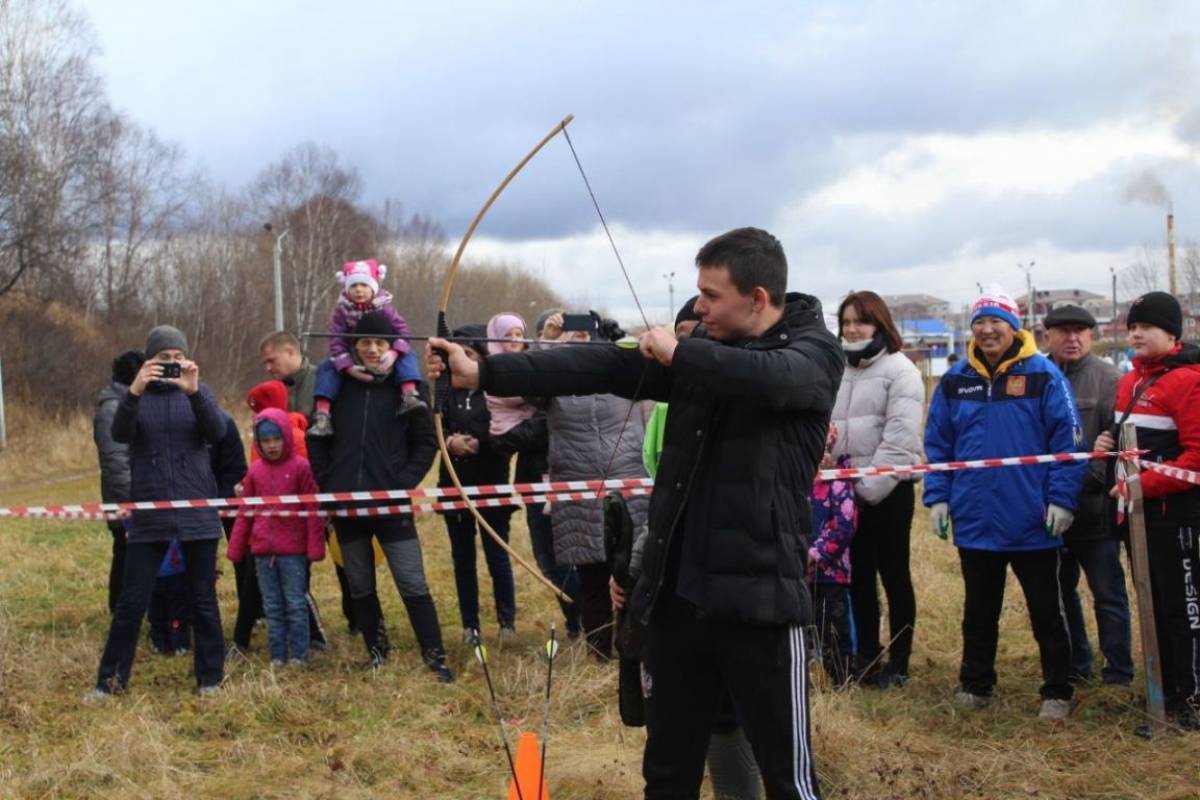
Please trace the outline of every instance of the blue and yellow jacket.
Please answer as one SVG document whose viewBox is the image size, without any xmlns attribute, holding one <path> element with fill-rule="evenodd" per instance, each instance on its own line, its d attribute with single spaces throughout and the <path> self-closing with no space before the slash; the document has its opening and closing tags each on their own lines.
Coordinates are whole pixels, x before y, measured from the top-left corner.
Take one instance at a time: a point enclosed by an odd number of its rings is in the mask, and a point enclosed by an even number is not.
<svg viewBox="0 0 1200 800">
<path fill-rule="evenodd" d="M 1033 336 L 1023 330 L 1016 333 L 1020 350 L 1000 362 L 993 372 L 977 357 L 973 341 L 968 349 L 968 360 L 958 362 L 942 377 L 928 413 L 924 446 L 929 462 L 939 462 L 1078 451 L 1083 445 L 1081 424 L 1070 383 L 1050 360 L 1037 352 Z M 925 477 L 923 502 L 928 506 L 948 501 L 956 546 L 963 548 L 996 551 L 1029 551 L 1059 547 L 1061 541 L 1047 535 L 1044 523 L 1049 503 L 1074 511 L 1087 465 L 1086 461 L 931 473 Z"/>
</svg>

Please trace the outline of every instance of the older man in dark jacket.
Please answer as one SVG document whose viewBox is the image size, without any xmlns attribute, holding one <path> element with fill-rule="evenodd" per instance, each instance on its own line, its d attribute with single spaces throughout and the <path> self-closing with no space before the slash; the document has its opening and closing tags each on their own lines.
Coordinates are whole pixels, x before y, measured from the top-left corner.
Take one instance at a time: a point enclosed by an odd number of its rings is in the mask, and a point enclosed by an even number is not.
<svg viewBox="0 0 1200 800">
<path fill-rule="evenodd" d="M 217 489 L 207 446 L 219 443 L 226 432 L 226 419 L 209 389 L 199 382 L 199 367 L 189 359 L 185 335 L 170 326 L 158 326 L 149 333 L 145 350 L 147 360 L 117 407 L 111 430 L 113 440 L 130 445 L 131 501 L 197 499 L 215 497 Z M 217 690 L 223 678 L 224 644 L 215 588 L 216 550 L 222 531 L 216 509 L 137 511 L 129 518 L 124 581 L 98 670 L 97 684 L 92 696 L 97 698 L 127 689 L 139 633 L 160 565 L 172 539 L 181 542 L 188 584 L 191 591 L 195 640 L 194 659 L 195 678 L 202 694 Z"/>
<path fill-rule="evenodd" d="M 616 348 L 584 347 L 492 356 L 476 367 L 450 342 L 434 339 L 429 346 L 448 352 L 455 386 L 477 385 L 498 395 L 545 396 L 609 392 L 635 399 L 670 401 L 661 459 L 651 503 L 642 572 L 631 598 L 631 611 L 646 623 L 643 678 L 648 734 L 643 766 L 646 799 L 698 797 L 710 732 L 725 690 L 732 696 L 771 798 L 816 798 L 820 796 L 809 733 L 807 665 L 801 627 L 812 619 L 805 579 L 810 517 L 808 498 L 844 365 L 840 346 L 824 326 L 820 303 L 812 296 L 784 293 L 788 266 L 780 243 L 766 231 L 745 227 L 707 242 L 697 255 L 699 297 L 695 305 L 706 332 L 678 342 L 670 328 L 656 328 L 641 336 L 640 353 Z M 443 361 L 432 351 L 427 361 L 431 378 L 442 374 Z"/>
<path fill-rule="evenodd" d="M 128 502 L 130 495 L 130 471 L 128 445 L 114 441 L 111 434 L 112 422 L 118 406 L 145 360 L 141 351 L 127 350 L 113 360 L 111 382 L 99 392 L 93 423 L 93 439 L 97 448 L 101 478 L 101 496 L 104 503 Z M 115 611 L 124 571 L 126 535 L 124 522 L 112 519 L 107 525 L 112 535 L 112 557 L 108 585 L 108 605 L 110 614 Z"/>
<path fill-rule="evenodd" d="M 1077 682 L 1091 680 L 1093 655 L 1077 588 L 1082 568 L 1092 592 L 1100 646 L 1105 662 L 1100 676 L 1105 684 L 1128 685 L 1133 679 L 1130 612 L 1113 511 L 1106 500 L 1105 461 L 1095 461 L 1085 478 L 1073 524 L 1065 533 L 1059 576 L 1071 643 L 1071 679 Z M 1119 375 L 1116 368 L 1091 354 L 1095 319 L 1085 308 L 1069 305 L 1053 309 L 1045 318 L 1047 353 L 1071 383 L 1079 411 L 1085 441 L 1092 442 L 1111 425 Z"/>
</svg>

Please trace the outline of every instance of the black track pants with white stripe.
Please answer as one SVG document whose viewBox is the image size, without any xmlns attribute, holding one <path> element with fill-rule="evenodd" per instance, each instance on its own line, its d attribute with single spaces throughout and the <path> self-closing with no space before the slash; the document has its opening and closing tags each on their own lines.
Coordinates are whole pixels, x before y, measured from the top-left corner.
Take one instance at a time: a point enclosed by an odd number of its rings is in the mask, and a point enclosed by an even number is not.
<svg viewBox="0 0 1200 800">
<path fill-rule="evenodd" d="M 1200 686 L 1200 540 L 1194 527 L 1169 521 L 1153 513 L 1152 501 L 1147 501 L 1146 509 L 1148 556 L 1154 605 L 1154 615 L 1162 672 L 1164 697 L 1169 710 L 1180 710 L 1186 702 L 1200 706 L 1200 697 L 1196 694 Z"/>
<path fill-rule="evenodd" d="M 643 675 L 648 735 L 643 765 L 647 800 L 688 800 L 699 797 L 708 742 L 723 693 L 728 690 L 759 765 L 768 800 L 813 800 L 821 797 L 813 758 L 809 719 L 808 675 L 802 631 L 799 626 L 754 626 L 699 619 L 693 606 L 678 598 L 662 598 L 645 633 Z"/>
</svg>

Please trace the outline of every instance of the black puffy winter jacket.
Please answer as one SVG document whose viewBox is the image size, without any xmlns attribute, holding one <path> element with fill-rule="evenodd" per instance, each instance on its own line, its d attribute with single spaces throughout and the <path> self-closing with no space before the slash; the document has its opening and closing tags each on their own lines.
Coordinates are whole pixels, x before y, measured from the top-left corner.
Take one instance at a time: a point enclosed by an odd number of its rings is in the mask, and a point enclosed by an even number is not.
<svg viewBox="0 0 1200 800">
<path fill-rule="evenodd" d="M 673 591 L 712 618 L 754 624 L 802 624 L 811 621 L 811 606 L 804 580 L 810 517 L 808 497 L 823 450 L 828 423 L 844 367 L 843 354 L 834 336 L 824 326 L 820 303 L 815 297 L 789 293 L 783 319 L 760 337 L 733 342 L 718 342 L 699 335 L 679 342 L 669 369 L 643 358 L 638 352 L 616 348 L 580 347 L 491 356 L 481 366 L 481 388 L 500 396 L 545 396 L 610 392 L 626 397 L 670 402 L 659 469 L 649 512 L 649 534 L 643 557 L 643 570 L 631 600 L 633 613 L 647 623 L 662 591 Z"/>
</svg>

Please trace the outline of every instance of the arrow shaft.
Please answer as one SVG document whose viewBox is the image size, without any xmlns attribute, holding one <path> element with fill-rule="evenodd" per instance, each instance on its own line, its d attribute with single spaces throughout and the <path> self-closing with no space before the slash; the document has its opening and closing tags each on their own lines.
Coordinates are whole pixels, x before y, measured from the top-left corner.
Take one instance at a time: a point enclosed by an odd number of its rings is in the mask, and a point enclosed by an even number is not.
<svg viewBox="0 0 1200 800">
<path fill-rule="evenodd" d="M 522 338 L 514 339 L 510 338 L 464 337 L 445 336 L 439 337 L 448 341 L 462 343 L 483 342 L 506 343 L 517 343 L 533 345 L 572 345 L 615 346 L 614 342 L 606 340 L 574 340 L 566 342 L 551 340 Z M 435 337 L 427 335 L 368 334 L 335 334 L 312 332 L 305 332 L 302 336 L 310 338 L 342 338 L 353 339 L 366 338 L 390 340 L 425 341 Z"/>
</svg>

